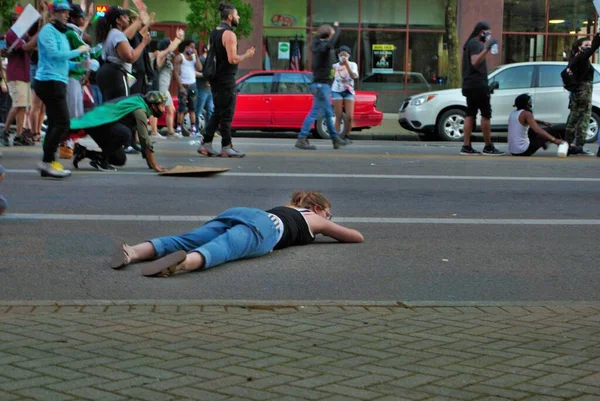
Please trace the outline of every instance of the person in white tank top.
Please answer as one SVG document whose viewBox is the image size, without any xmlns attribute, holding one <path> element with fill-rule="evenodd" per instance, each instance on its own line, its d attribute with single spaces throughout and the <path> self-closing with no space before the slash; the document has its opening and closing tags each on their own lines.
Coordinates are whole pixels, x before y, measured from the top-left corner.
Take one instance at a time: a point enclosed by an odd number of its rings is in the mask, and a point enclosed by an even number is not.
<svg viewBox="0 0 600 401">
<path fill-rule="evenodd" d="M 197 88 L 196 87 L 196 78 L 202 69 L 202 67 L 193 41 L 188 39 L 182 42 L 180 46 L 180 54 L 176 58 L 173 72 L 178 88 L 178 125 L 175 133 L 181 134 L 183 120 L 186 112 L 190 114 L 191 130 L 190 136 L 195 137 L 199 136 L 196 127 L 196 114 L 195 116 Z"/>
<path fill-rule="evenodd" d="M 541 124 L 553 132 L 551 123 L 536 120 L 533 115 L 533 109 L 532 98 L 527 94 L 521 94 L 515 100 L 514 105 L 517 109 L 510 114 L 508 124 L 508 142 L 509 152 L 515 156 L 531 156 L 541 148 L 547 149 L 547 142 L 551 142 L 557 145 L 561 145 L 564 141 L 555 137 L 540 126 Z"/>
</svg>

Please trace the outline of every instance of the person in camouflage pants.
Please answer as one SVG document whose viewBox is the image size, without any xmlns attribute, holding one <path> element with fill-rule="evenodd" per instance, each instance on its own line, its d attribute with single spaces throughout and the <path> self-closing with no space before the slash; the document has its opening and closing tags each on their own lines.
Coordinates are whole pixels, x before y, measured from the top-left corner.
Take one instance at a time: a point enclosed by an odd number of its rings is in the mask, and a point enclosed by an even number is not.
<svg viewBox="0 0 600 401">
<path fill-rule="evenodd" d="M 578 87 L 577 91 L 571 93 L 570 100 L 570 113 L 567 121 L 566 134 L 567 141 L 570 143 L 574 143 L 576 147 L 583 147 L 586 141 L 586 138 L 592 111 L 592 100 L 593 86 L 592 82 L 581 82 Z"/>
</svg>

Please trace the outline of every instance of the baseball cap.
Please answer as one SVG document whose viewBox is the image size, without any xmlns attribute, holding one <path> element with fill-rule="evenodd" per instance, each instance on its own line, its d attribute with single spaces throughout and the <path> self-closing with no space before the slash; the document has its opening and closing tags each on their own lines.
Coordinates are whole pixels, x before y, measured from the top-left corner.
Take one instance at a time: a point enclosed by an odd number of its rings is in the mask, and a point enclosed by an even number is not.
<svg viewBox="0 0 600 401">
<path fill-rule="evenodd" d="M 71 11 L 71 6 L 68 2 L 67 0 L 54 0 L 53 5 L 53 11 Z"/>
<path fill-rule="evenodd" d="M 113 25 L 120 16 L 125 15 L 129 15 L 128 11 L 120 7 L 116 6 L 112 6 L 105 12 L 105 17 L 107 21 L 110 25 Z"/>
<path fill-rule="evenodd" d="M 139 18 L 139 13 L 136 11 L 131 9 L 127 9 L 127 15 L 131 18 L 129 19 L 134 19 Z"/>
<path fill-rule="evenodd" d="M 85 17 L 86 15 L 86 13 L 82 10 L 81 6 L 77 4 L 73 4 L 72 6 L 71 4 L 70 16 L 73 17 Z"/>
</svg>

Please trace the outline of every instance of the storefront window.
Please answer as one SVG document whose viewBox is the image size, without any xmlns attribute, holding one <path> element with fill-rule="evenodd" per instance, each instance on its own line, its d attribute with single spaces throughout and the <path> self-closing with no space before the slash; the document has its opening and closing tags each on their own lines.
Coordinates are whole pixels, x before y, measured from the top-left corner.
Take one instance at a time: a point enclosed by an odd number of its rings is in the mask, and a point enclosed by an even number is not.
<svg viewBox="0 0 600 401">
<path fill-rule="evenodd" d="M 312 25 L 315 27 L 324 24 L 331 24 L 335 21 L 339 22 L 341 27 L 358 27 L 358 20 L 359 0 L 313 0 L 312 21 Z"/>
<path fill-rule="evenodd" d="M 549 4 L 549 32 L 555 33 L 590 34 L 595 20 L 595 10 L 592 1 L 574 0 L 551 0 Z"/>
<path fill-rule="evenodd" d="M 382 28 L 386 27 L 393 28 L 405 28 L 407 21 L 407 0 L 369 0 L 367 1 L 362 1 L 361 11 L 362 27 L 375 28 Z"/>
<path fill-rule="evenodd" d="M 546 28 L 546 0 L 504 0 L 504 31 L 513 32 L 545 32 Z M 557 0 L 551 0 L 552 3 Z M 574 0 L 567 0 L 572 2 Z"/>
<path fill-rule="evenodd" d="M 418 33 L 410 33 L 409 38 L 408 68 L 409 72 L 408 76 L 407 89 L 410 92 L 425 92 L 433 90 L 446 89 L 446 85 L 448 78 L 448 54 L 447 47 L 444 42 L 444 33 Z"/>
<path fill-rule="evenodd" d="M 524 35 L 510 34 L 503 37 L 502 56 L 503 64 L 522 62 L 544 61 L 544 57 L 545 35 Z"/>
<path fill-rule="evenodd" d="M 445 0 L 416 0 L 410 2 L 409 24 L 411 29 L 445 29 Z"/>
<path fill-rule="evenodd" d="M 548 47 L 546 59 L 548 61 L 567 61 L 572 47 L 575 42 L 583 36 L 573 36 L 575 35 L 567 36 L 568 35 L 562 36 L 553 35 L 548 37 Z M 595 54 L 592 60 L 594 63 L 597 58 Z"/>
<path fill-rule="evenodd" d="M 308 14 L 308 0 L 264 0 L 264 10 L 263 27 L 264 29 L 275 28 L 285 28 L 308 27 L 308 22 L 307 16 Z"/>
<path fill-rule="evenodd" d="M 360 88 L 363 90 L 376 91 L 404 91 L 405 87 L 405 57 L 406 33 L 402 32 L 367 31 L 362 33 L 360 73 Z"/>
<path fill-rule="evenodd" d="M 307 30 L 302 30 L 299 34 L 294 32 L 297 30 L 281 29 L 265 29 L 264 34 L 264 38 L 265 53 L 263 57 L 263 69 L 268 70 L 288 70 L 292 69 L 292 61 L 296 48 L 300 51 L 299 64 L 299 70 L 303 70 L 307 69 L 308 57 L 310 50 L 311 39 L 310 34 Z"/>
</svg>

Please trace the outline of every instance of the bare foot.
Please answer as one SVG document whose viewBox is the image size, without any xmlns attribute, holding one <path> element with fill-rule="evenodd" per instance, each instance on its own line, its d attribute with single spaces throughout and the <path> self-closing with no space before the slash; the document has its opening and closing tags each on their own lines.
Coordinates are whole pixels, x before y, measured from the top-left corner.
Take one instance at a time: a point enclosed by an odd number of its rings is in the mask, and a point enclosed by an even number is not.
<svg viewBox="0 0 600 401">
<path fill-rule="evenodd" d="M 203 267 L 205 263 L 205 259 L 204 259 L 203 255 L 198 252 L 194 252 L 187 254 L 186 258 L 184 261 L 177 265 L 175 271 L 188 272 L 194 271 L 199 269 Z"/>
</svg>

